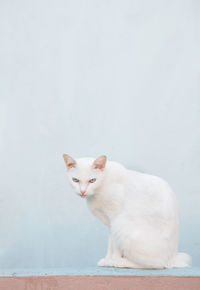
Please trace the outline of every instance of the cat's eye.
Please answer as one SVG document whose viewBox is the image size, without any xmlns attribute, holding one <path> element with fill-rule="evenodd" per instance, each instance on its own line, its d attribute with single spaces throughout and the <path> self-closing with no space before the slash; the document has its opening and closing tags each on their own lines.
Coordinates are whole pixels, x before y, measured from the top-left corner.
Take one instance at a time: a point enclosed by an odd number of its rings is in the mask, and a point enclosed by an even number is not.
<svg viewBox="0 0 200 290">
<path fill-rule="evenodd" d="M 73 182 L 77 182 L 78 184 L 79 181 L 80 180 L 76 178 L 72 178 Z"/>
<path fill-rule="evenodd" d="M 94 183 L 96 180 L 96 178 L 93 178 L 89 180 L 90 183 Z"/>
</svg>

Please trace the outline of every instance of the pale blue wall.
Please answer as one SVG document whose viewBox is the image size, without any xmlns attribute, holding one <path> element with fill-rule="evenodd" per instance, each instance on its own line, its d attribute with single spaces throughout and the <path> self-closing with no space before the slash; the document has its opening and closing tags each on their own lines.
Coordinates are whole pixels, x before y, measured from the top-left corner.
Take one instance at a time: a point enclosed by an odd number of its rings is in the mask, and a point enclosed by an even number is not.
<svg viewBox="0 0 200 290">
<path fill-rule="evenodd" d="M 154 1 L 142 0 L 84 1 L 79 0 L 64 1 L 40 0 L 32 1 L 0 1 L 0 53 L 1 57 L 0 70 L 0 179 L 0 268 L 91 266 L 104 255 L 107 242 L 107 229 L 89 213 L 84 201 L 74 195 L 68 184 L 62 153 L 68 153 L 74 156 L 96 156 L 106 153 L 110 159 L 122 162 L 126 166 L 161 176 L 169 182 L 176 192 L 180 207 L 182 224 L 180 249 L 192 254 L 195 266 L 200 264 L 200 216 L 199 212 L 200 198 L 200 133 L 199 129 L 200 111 L 200 17 L 200 8 L 199 1 Z"/>
</svg>

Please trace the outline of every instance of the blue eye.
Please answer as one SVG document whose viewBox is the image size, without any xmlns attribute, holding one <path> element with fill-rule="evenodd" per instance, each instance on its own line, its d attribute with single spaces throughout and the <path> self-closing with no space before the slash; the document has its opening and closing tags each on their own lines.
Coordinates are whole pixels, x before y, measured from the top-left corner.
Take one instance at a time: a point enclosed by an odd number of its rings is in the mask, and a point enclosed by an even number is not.
<svg viewBox="0 0 200 290">
<path fill-rule="evenodd" d="M 96 178 L 93 178 L 89 180 L 90 183 L 94 183 L 96 180 Z"/>
<path fill-rule="evenodd" d="M 77 182 L 78 184 L 79 180 L 76 178 L 72 178 L 73 182 Z"/>
</svg>

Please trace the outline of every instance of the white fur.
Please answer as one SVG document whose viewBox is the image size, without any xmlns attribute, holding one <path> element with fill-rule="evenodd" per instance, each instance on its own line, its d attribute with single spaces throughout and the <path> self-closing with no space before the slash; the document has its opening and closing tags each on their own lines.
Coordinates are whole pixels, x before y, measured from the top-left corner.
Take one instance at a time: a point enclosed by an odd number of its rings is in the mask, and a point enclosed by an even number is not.
<svg viewBox="0 0 200 290">
<path fill-rule="evenodd" d="M 146 268 L 157 269 L 177 267 L 185 267 L 190 266 L 191 262 L 190 256 L 184 253 L 177 253 L 178 246 L 179 226 L 179 216 L 175 197 L 169 186 L 165 181 L 158 177 L 129 170 L 124 167 L 119 163 L 108 161 L 105 166 L 104 170 L 96 169 L 92 166 L 95 159 L 91 158 L 76 159 L 76 166 L 69 169 L 68 173 L 70 181 L 76 192 L 81 195 L 80 191 L 84 189 L 86 192 L 85 196 L 87 200 L 89 208 L 103 223 L 109 227 L 110 233 L 108 250 L 105 258 L 100 260 L 98 266 L 106 266 L 136 268 Z M 72 180 L 73 176 L 81 181 L 75 184 Z M 96 182 L 90 184 L 88 180 L 96 177 Z"/>
</svg>

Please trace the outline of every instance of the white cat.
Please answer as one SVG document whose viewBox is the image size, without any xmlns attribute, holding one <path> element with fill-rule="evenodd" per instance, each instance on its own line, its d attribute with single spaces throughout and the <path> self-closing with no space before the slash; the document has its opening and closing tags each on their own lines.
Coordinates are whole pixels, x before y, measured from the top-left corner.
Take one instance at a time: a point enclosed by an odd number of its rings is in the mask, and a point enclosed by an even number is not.
<svg viewBox="0 0 200 290">
<path fill-rule="evenodd" d="M 65 161 L 70 182 L 78 195 L 87 199 L 88 205 L 94 215 L 98 217 L 103 223 L 109 227 L 110 234 L 107 255 L 97 263 L 99 266 L 122 267 L 148 269 L 157 269 L 177 267 L 186 267 L 191 265 L 191 257 L 187 254 L 177 252 L 179 231 L 179 216 L 175 197 L 169 186 L 165 181 L 158 177 L 129 170 L 117 162 L 106 161 L 106 156 L 101 156 L 97 159 L 87 158 L 74 159 L 68 155 L 63 155 Z"/>
</svg>

